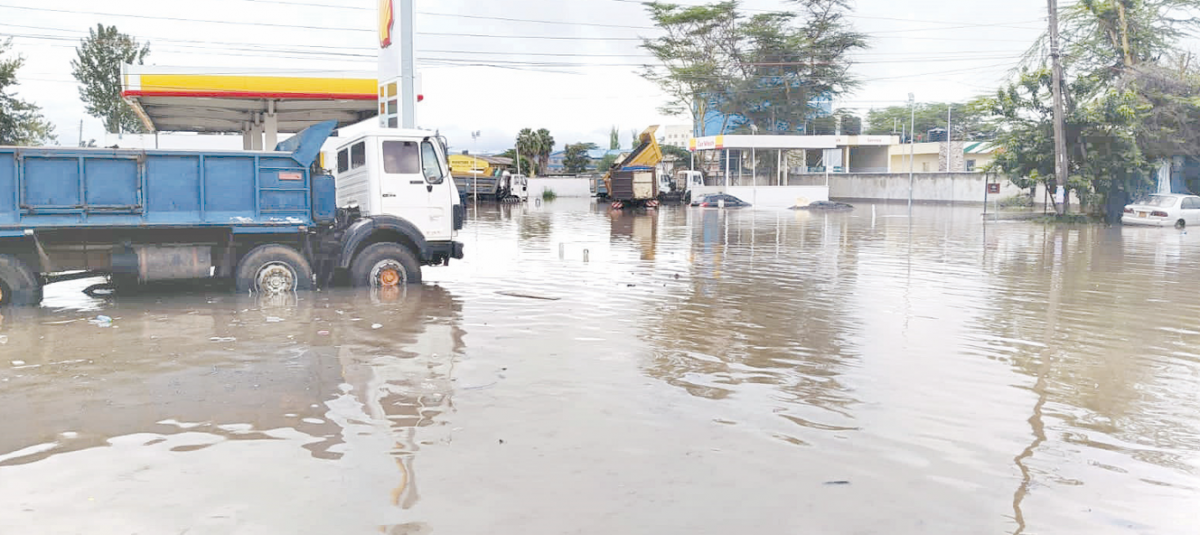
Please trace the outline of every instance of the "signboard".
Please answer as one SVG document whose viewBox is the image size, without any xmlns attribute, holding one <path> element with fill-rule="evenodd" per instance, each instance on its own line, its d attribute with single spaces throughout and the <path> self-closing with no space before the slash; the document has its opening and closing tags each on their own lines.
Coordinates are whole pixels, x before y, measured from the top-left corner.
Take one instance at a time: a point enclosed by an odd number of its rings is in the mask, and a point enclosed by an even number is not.
<svg viewBox="0 0 1200 535">
<path fill-rule="evenodd" d="M 395 21 L 393 0 L 380 0 L 378 13 L 379 17 L 379 34 L 380 48 L 385 49 L 389 47 L 392 43 L 392 35 Z"/>
<path fill-rule="evenodd" d="M 719 150 L 724 148 L 724 136 L 715 136 L 713 137 L 693 138 L 689 143 L 689 147 L 692 151 L 711 150 Z"/>
<path fill-rule="evenodd" d="M 990 194 L 1000 194 L 1000 183 L 988 183 L 987 186 L 987 192 Z"/>
<path fill-rule="evenodd" d="M 1054 200 L 1055 204 L 1063 204 L 1065 199 L 1065 188 L 1062 186 L 1058 186 L 1054 196 Z"/>
</svg>

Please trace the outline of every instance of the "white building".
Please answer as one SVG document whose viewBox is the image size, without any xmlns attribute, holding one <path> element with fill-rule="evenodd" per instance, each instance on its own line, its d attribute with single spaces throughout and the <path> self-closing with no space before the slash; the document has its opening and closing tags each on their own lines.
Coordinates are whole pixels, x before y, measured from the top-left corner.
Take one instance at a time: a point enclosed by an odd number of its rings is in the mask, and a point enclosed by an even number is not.
<svg viewBox="0 0 1200 535">
<path fill-rule="evenodd" d="M 693 136 L 693 128 L 689 125 L 667 125 L 659 128 L 659 142 L 663 145 L 669 145 L 685 149 L 689 147 L 689 141 Z"/>
</svg>

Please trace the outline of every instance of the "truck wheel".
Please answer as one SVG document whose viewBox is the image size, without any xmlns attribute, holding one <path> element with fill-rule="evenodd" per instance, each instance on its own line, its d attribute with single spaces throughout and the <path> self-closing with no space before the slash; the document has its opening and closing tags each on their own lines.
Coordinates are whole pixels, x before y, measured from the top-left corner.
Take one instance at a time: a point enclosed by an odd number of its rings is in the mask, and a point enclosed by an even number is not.
<svg viewBox="0 0 1200 535">
<path fill-rule="evenodd" d="M 357 256 L 352 263 L 350 273 L 353 286 L 358 287 L 375 288 L 394 287 L 406 284 L 420 284 L 422 280 L 420 266 L 415 257 L 409 249 L 396 243 L 384 242 L 370 245 Z"/>
<path fill-rule="evenodd" d="M 42 301 L 42 287 L 36 274 L 17 258 L 9 255 L 0 255 L 0 307 L 17 306 L 36 306 Z"/>
<path fill-rule="evenodd" d="M 236 272 L 236 288 L 240 294 L 245 292 L 268 294 L 297 291 L 313 290 L 313 272 L 309 264 L 300 253 L 290 247 L 277 244 L 268 244 L 256 247 L 240 260 Z"/>
</svg>

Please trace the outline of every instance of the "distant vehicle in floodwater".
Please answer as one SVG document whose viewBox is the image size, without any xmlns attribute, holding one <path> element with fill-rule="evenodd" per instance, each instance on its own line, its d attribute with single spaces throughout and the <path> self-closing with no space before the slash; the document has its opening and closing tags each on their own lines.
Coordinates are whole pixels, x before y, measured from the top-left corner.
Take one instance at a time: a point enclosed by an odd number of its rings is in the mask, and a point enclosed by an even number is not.
<svg viewBox="0 0 1200 535">
<path fill-rule="evenodd" d="M 734 196 L 726 194 L 709 194 L 701 196 L 690 204 L 694 207 L 716 207 L 733 208 L 748 207 L 752 205 Z"/>
<path fill-rule="evenodd" d="M 1121 222 L 1125 225 L 1174 226 L 1180 229 L 1184 228 L 1188 225 L 1200 224 L 1200 196 L 1179 194 L 1156 194 L 1129 205 L 1125 206 Z"/>
</svg>

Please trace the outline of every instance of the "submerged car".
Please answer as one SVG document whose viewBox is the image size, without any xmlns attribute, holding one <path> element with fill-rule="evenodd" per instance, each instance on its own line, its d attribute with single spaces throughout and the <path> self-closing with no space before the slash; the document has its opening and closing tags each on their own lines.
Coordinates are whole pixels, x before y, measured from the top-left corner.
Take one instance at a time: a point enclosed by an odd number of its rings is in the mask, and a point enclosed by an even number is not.
<svg viewBox="0 0 1200 535">
<path fill-rule="evenodd" d="M 1172 226 L 1183 228 L 1189 225 L 1200 225 L 1200 196 L 1179 194 L 1156 194 L 1126 206 L 1122 218 L 1122 224 L 1129 225 Z"/>
<path fill-rule="evenodd" d="M 700 197 L 692 202 L 690 206 L 697 207 L 725 207 L 729 208 L 746 207 L 751 205 L 734 196 L 726 194 L 708 194 Z"/>
</svg>

